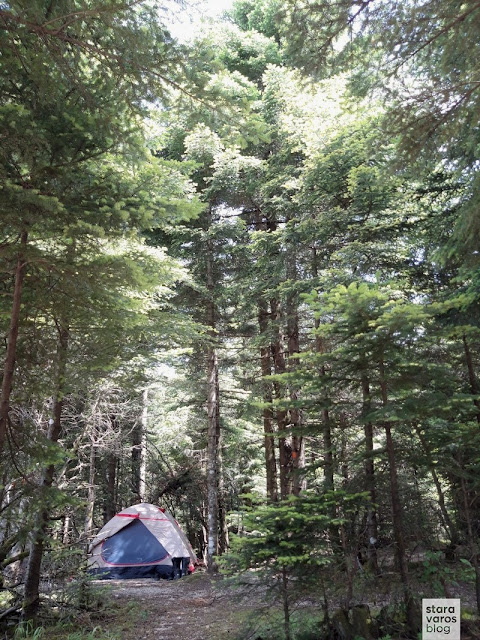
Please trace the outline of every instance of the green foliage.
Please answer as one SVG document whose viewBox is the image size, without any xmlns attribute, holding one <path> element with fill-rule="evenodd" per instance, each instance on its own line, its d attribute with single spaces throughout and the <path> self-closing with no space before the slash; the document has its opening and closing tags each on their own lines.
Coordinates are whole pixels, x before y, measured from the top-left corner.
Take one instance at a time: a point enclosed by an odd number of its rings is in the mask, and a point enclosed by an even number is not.
<svg viewBox="0 0 480 640">
<path fill-rule="evenodd" d="M 25 621 L 27 622 L 22 622 L 16 627 L 14 635 L 14 640 L 39 640 L 42 638 L 46 637 L 45 630 L 43 627 L 36 627 L 33 621 Z"/>
<path fill-rule="evenodd" d="M 321 495 L 305 492 L 298 497 L 291 496 L 286 500 L 279 503 L 263 505 L 246 513 L 243 524 L 246 534 L 232 538 L 232 548 L 222 561 L 224 570 L 228 572 L 240 572 L 253 569 L 263 571 L 265 575 L 276 574 L 283 569 L 306 578 L 311 575 L 315 578 L 322 567 L 330 564 L 333 560 L 329 546 L 327 532 L 331 525 L 340 525 L 366 498 L 366 494 L 347 494 L 341 491 Z M 337 519 L 331 516 L 333 503 L 337 505 L 341 514 Z"/>
<path fill-rule="evenodd" d="M 77 631 L 65 634 L 58 635 L 57 631 L 54 629 L 49 629 L 47 632 L 54 635 L 50 636 L 56 639 L 54 640 L 116 640 L 118 636 L 117 632 L 103 629 L 100 627 L 95 627 L 90 631 Z M 34 636 L 32 638 L 28 640 L 35 640 Z"/>
<path fill-rule="evenodd" d="M 470 562 L 464 558 L 460 560 L 460 565 L 453 565 L 445 563 L 444 554 L 440 551 L 427 551 L 422 562 L 422 570 L 420 576 L 421 582 L 426 584 L 434 597 L 447 597 L 445 591 L 447 584 L 450 589 L 458 586 L 459 582 L 473 584 L 475 579 L 474 571 Z"/>
<path fill-rule="evenodd" d="M 239 631 L 236 638 L 261 637 L 267 640 L 277 640 L 284 637 L 283 622 L 280 612 L 274 605 L 265 610 L 257 610 L 249 615 L 245 621 L 239 625 Z M 324 633 L 327 632 L 324 626 L 324 621 L 322 616 L 309 611 L 302 611 L 300 608 L 293 612 L 291 618 L 291 635 L 293 640 L 317 640 L 324 637 Z"/>
<path fill-rule="evenodd" d="M 219 58 L 222 63 L 231 71 L 237 71 L 250 80 L 261 86 L 263 75 L 269 65 L 282 65 L 282 58 L 278 46 L 275 42 L 266 38 L 260 33 L 253 31 L 247 33 L 233 30 L 228 32 L 224 48 L 220 51 Z"/>
<path fill-rule="evenodd" d="M 456 575 L 455 570 L 445 564 L 442 552 L 435 552 L 429 551 L 425 553 L 425 558 L 422 562 L 422 569 L 421 580 L 428 585 L 431 590 L 432 596 L 445 597 L 445 584 L 456 584 L 454 579 Z"/>
<path fill-rule="evenodd" d="M 254 2 L 251 0 L 235 0 L 232 10 L 228 14 L 241 29 L 245 31 L 255 31 L 275 40 L 278 42 L 279 38 L 279 31 L 275 16 L 276 12 L 281 5 L 277 0 L 262 0 L 258 2 Z"/>
<path fill-rule="evenodd" d="M 228 526 L 237 532 L 222 565 L 227 573 L 254 572 L 287 601 L 305 585 L 315 590 L 332 575 L 346 577 L 351 594 L 364 586 L 352 561 L 365 542 L 366 520 L 376 508 L 380 537 L 390 543 L 392 532 L 384 427 L 392 425 L 399 463 L 400 501 L 408 508 L 407 541 L 429 544 L 433 537 L 467 537 L 467 517 L 479 521 L 478 348 L 478 70 L 477 33 L 478 3 L 428 0 L 359 2 L 236 1 L 229 17 L 236 25 L 216 25 L 188 48 L 176 46 L 164 28 L 155 3 L 13 1 L 1 8 L 0 151 L 0 215 L 3 223 L 0 328 L 8 334 L 14 269 L 23 232 L 28 232 L 16 380 L 11 400 L 11 460 L 6 458 L 1 498 L 6 507 L 6 547 L 25 540 L 34 516 L 47 503 L 55 518 L 72 517 L 49 523 L 56 538 L 45 557 L 44 572 L 57 577 L 73 574 L 82 556 L 59 540 L 83 531 L 86 490 L 96 488 L 95 526 L 100 526 L 106 510 L 131 500 L 132 436 L 142 412 L 141 391 L 149 386 L 147 493 L 176 510 L 200 548 L 203 543 L 200 524 L 205 522 L 205 352 L 214 343 L 219 357 L 220 421 Z M 263 503 L 263 429 L 270 418 L 278 471 L 280 440 L 304 439 L 306 465 L 297 471 L 311 489 L 278 504 Z M 68 324 L 69 335 L 61 441 L 54 445 L 44 436 L 58 379 L 55 357 L 60 327 Z M 427 551 L 420 578 L 440 594 L 457 579 L 471 581 L 473 568 L 451 569 L 437 552 Z M 56 468 L 60 485 L 39 494 L 43 468 Z M 296 638 L 315 637 L 317 619 L 298 627 L 292 614 L 291 629 Z M 89 601 L 89 585 L 81 578 L 66 599 Z M 90 488 L 90 451 L 95 454 L 96 478 Z M 368 462 L 377 498 L 366 491 Z M 70 637 L 109 637 L 99 629 Z M 364 451 L 367 425 L 371 430 L 373 451 Z M 211 262 L 213 285 L 206 279 L 207 251 Z M 340 594 L 333 583 L 321 597 Z M 283 633 L 275 624 L 261 635 Z M 29 637 L 38 632 L 31 627 L 17 632 Z M 215 327 L 205 327 L 212 308 Z"/>
</svg>

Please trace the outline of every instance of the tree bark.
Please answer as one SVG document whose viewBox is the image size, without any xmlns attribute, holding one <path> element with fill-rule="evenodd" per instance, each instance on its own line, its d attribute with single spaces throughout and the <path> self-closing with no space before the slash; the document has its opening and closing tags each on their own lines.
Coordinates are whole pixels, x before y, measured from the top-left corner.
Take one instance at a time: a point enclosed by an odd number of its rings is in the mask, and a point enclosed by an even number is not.
<svg viewBox="0 0 480 640">
<path fill-rule="evenodd" d="M 281 573 L 282 587 L 283 613 L 284 615 L 284 628 L 285 640 L 291 640 L 290 625 L 290 608 L 289 604 L 288 581 L 288 577 L 287 570 L 284 566 L 282 569 Z"/>
<path fill-rule="evenodd" d="M 369 380 L 366 374 L 362 372 L 362 413 L 364 420 L 365 446 L 365 479 L 366 489 L 370 498 L 370 504 L 367 511 L 367 550 L 368 566 L 373 573 L 378 573 L 378 563 L 376 546 L 376 542 L 378 538 L 378 527 L 376 507 L 376 490 L 373 441 L 373 426 L 371 422 L 367 417 L 371 410 L 371 400 Z"/>
<path fill-rule="evenodd" d="M 139 477 L 139 495 L 141 503 L 146 501 L 146 477 L 147 455 L 147 440 L 148 418 L 148 389 L 144 389 L 143 394 L 143 402 L 141 422 L 141 441 Z"/>
<path fill-rule="evenodd" d="M 289 288 L 286 303 L 287 329 L 288 370 L 291 374 L 297 370 L 297 361 L 294 356 L 300 352 L 298 305 L 298 298 L 296 292 L 291 289 L 298 280 L 297 264 L 295 253 L 295 248 L 287 245 L 286 272 Z M 305 451 L 304 438 L 301 432 L 302 426 L 302 416 L 301 411 L 298 407 L 299 391 L 295 384 L 290 384 L 289 393 L 291 404 L 289 412 L 289 427 L 291 431 L 291 475 L 290 484 L 292 488 L 292 494 L 298 496 L 305 486 L 305 482 L 302 476 L 302 470 L 305 465 Z"/>
<path fill-rule="evenodd" d="M 332 425 L 328 405 L 328 396 L 326 384 L 326 368 L 323 362 L 320 366 L 320 377 L 324 384 L 324 389 L 322 392 L 322 407 L 321 411 L 322 421 L 323 451 L 323 460 L 324 488 L 325 492 L 332 492 L 335 490 L 334 481 L 334 465 L 333 448 Z M 315 317 L 314 324 L 316 333 L 315 338 L 315 350 L 317 354 L 322 355 L 326 352 L 324 341 L 319 334 L 320 322 L 320 317 Z M 330 540 L 333 548 L 340 548 L 341 544 L 340 533 L 336 525 L 330 525 L 329 530 Z M 312 271 L 314 278 L 318 278 L 318 260 L 316 248 L 312 246 Z M 334 500 L 331 500 L 330 515 L 332 521 L 336 519 L 337 515 L 337 508 Z"/>
<path fill-rule="evenodd" d="M 87 505 L 84 531 L 86 540 L 88 540 L 93 528 L 93 520 L 95 497 L 95 478 L 96 470 L 95 466 L 96 462 L 96 454 L 94 438 L 92 436 L 90 446 L 89 473 L 89 483 L 87 493 Z"/>
<path fill-rule="evenodd" d="M 106 496 L 104 506 L 104 524 L 110 521 L 110 519 L 114 517 L 117 511 L 116 506 L 117 502 L 116 495 L 116 474 L 118 462 L 117 456 L 113 453 L 109 453 L 107 461 L 107 471 Z"/>
<path fill-rule="evenodd" d="M 410 587 L 406 554 L 406 548 L 404 535 L 403 516 L 403 511 L 400 496 L 394 441 L 392 435 L 390 424 L 388 420 L 384 420 L 383 425 L 386 437 L 386 447 L 389 466 L 390 487 L 396 559 L 400 574 L 400 579 L 402 583 L 407 622 L 410 632 L 415 633 L 418 631 L 417 614 Z M 380 384 L 382 403 L 383 407 L 387 407 L 388 403 L 388 394 L 384 360 L 383 355 L 381 355 L 379 363 Z"/>
<path fill-rule="evenodd" d="M 105 487 L 105 494 L 103 511 L 104 525 L 112 519 L 117 512 L 117 478 L 118 458 L 115 452 L 110 451 L 107 456 Z M 111 427 L 114 433 L 117 432 L 118 423 L 116 414 L 111 414 L 109 417 Z"/>
<path fill-rule="evenodd" d="M 216 397 L 217 401 L 216 414 L 216 434 L 217 438 L 216 442 L 217 450 L 217 480 L 218 502 L 218 552 L 220 556 L 227 551 L 229 547 L 229 540 L 226 513 L 225 487 L 224 482 L 223 459 L 223 450 L 222 452 L 223 441 L 220 418 L 220 395 L 219 380 L 218 363 L 217 361 L 216 382 Z"/>
<path fill-rule="evenodd" d="M 297 248 L 287 236 L 286 249 L 286 276 L 288 285 L 288 291 L 286 301 L 287 331 L 288 369 L 290 373 L 295 372 L 298 365 L 295 355 L 300 353 L 300 341 L 298 307 L 298 295 L 295 289 L 298 278 L 297 258 L 296 254 Z M 302 432 L 302 413 L 298 405 L 299 399 L 299 391 L 298 386 L 294 383 L 289 385 L 289 393 L 291 404 L 289 412 L 291 436 L 291 455 L 292 459 L 291 468 L 291 478 L 290 482 L 293 495 L 299 495 L 302 489 L 306 489 L 306 482 L 302 470 L 305 466 L 305 447 L 304 436 Z M 294 228 L 295 222 L 287 217 L 287 222 Z"/>
<path fill-rule="evenodd" d="M 7 341 L 7 345 L 0 399 L 0 454 L 2 453 L 5 443 L 8 421 L 8 416 L 10 408 L 10 398 L 13 386 L 13 378 L 15 369 L 21 302 L 26 262 L 25 257 L 25 253 L 28 237 L 27 231 L 23 231 L 21 235 L 21 243 L 17 258 L 17 266 L 16 264 L 12 307 L 10 317 L 10 323 Z"/>
<path fill-rule="evenodd" d="M 215 560 L 218 550 L 218 511 L 219 505 L 218 484 L 218 443 L 220 427 L 219 420 L 219 406 L 218 393 L 219 389 L 218 372 L 218 360 L 216 346 L 216 314 L 214 289 L 215 285 L 214 278 L 214 249 L 212 237 L 208 236 L 206 244 L 206 271 L 208 296 L 206 302 L 206 323 L 209 328 L 208 334 L 209 338 L 207 349 L 207 504 L 208 518 L 207 567 L 210 574 L 217 571 Z M 211 226 L 211 209 L 208 213 L 209 221 L 207 234 Z"/>
<path fill-rule="evenodd" d="M 441 512 L 444 525 L 449 535 L 451 545 L 454 547 L 459 544 L 459 535 L 455 524 L 451 518 L 446 507 L 445 498 L 442 486 L 436 472 L 434 463 L 431 452 L 426 439 L 419 426 L 415 423 L 414 427 L 427 460 L 428 467 L 437 491 L 439 507 Z"/>
<path fill-rule="evenodd" d="M 40 490 L 40 505 L 36 528 L 32 533 L 29 556 L 25 579 L 24 597 L 22 618 L 26 620 L 34 618 L 39 604 L 39 588 L 43 555 L 47 529 L 50 516 L 49 510 L 50 504 L 48 493 L 53 484 L 55 469 L 54 463 L 44 469 Z M 59 322 L 57 325 L 59 333 L 57 352 L 56 390 L 53 399 L 53 406 L 52 417 L 49 421 L 47 437 L 50 442 L 54 443 L 58 441 L 61 431 L 61 420 L 64 401 L 65 379 L 69 338 L 69 328 L 67 324 Z"/>
<path fill-rule="evenodd" d="M 265 405 L 263 412 L 264 444 L 265 453 L 267 496 L 270 501 L 278 501 L 277 468 L 275 450 L 273 411 L 272 407 L 273 397 L 271 383 L 264 379 L 272 374 L 271 364 L 271 346 L 262 346 L 260 349 L 261 369 L 263 384 L 263 401 Z M 266 337 L 268 329 L 268 311 L 267 306 L 264 300 L 260 299 L 258 303 L 258 321 L 260 334 Z"/>
<path fill-rule="evenodd" d="M 280 496 L 283 500 L 291 493 L 290 486 L 292 460 L 291 455 L 291 446 L 286 437 L 287 417 L 287 410 L 277 406 L 275 412 L 276 417 L 279 449 L 280 483 Z M 271 316 L 274 329 L 274 340 L 272 344 L 272 349 L 274 368 L 274 373 L 278 375 L 286 372 L 286 366 L 283 347 L 283 340 L 280 325 L 280 306 L 278 300 L 274 298 L 270 301 L 271 311 Z M 280 383 L 276 380 L 273 386 L 277 402 L 282 401 L 284 397 Z"/>
<path fill-rule="evenodd" d="M 267 382 L 266 378 L 272 374 L 272 359 L 273 349 L 269 332 L 271 317 L 266 300 L 260 296 L 257 303 L 258 307 L 257 316 L 260 336 L 263 336 L 263 344 L 260 348 L 260 357 L 262 380 L 262 392 L 264 405 L 263 412 L 263 421 L 266 479 L 267 498 L 274 502 L 278 500 L 278 477 L 276 455 L 276 447 L 273 405 L 273 387 L 271 382 Z M 256 210 L 255 215 L 256 230 L 270 231 L 272 226 L 271 221 L 263 220 L 260 210 Z"/>
<path fill-rule="evenodd" d="M 207 468 L 208 522 L 208 536 L 207 563 L 209 571 L 214 571 L 214 559 L 218 552 L 218 469 L 217 465 L 218 461 L 217 411 L 218 406 L 217 401 L 217 376 L 218 364 L 216 350 L 214 346 L 210 345 L 208 349 L 207 390 L 207 419 L 208 423 L 207 432 L 208 441 L 207 446 Z"/>
<path fill-rule="evenodd" d="M 472 524 L 471 511 L 468 496 L 468 491 L 464 476 L 463 465 L 460 471 L 461 487 L 464 504 L 465 516 L 467 527 L 468 538 L 471 554 L 471 561 L 474 568 L 475 578 L 475 590 L 477 610 L 477 614 L 480 614 L 480 574 L 479 551 L 476 536 L 475 536 Z"/>
<path fill-rule="evenodd" d="M 324 473 L 324 485 L 325 491 L 334 491 L 334 485 L 333 445 L 331 429 L 331 422 L 328 407 L 328 401 L 326 387 L 322 393 L 322 412 L 323 449 L 324 463 L 323 467 Z M 319 334 L 320 322 L 320 317 L 315 317 L 314 324 L 316 333 L 315 340 L 315 350 L 317 354 L 325 354 L 325 346 L 322 338 Z M 312 246 L 312 271 L 314 278 L 318 278 L 318 260 L 316 248 Z M 320 375 L 325 384 L 326 376 L 326 369 L 324 364 L 320 365 Z"/>
<path fill-rule="evenodd" d="M 462 337 L 462 338 L 467 366 L 469 381 L 472 395 L 475 396 L 473 402 L 476 408 L 476 420 L 480 425 L 480 402 L 477 397 L 479 395 L 480 391 L 477 379 L 475 374 L 472 357 L 468 341 L 465 334 Z"/>
<path fill-rule="evenodd" d="M 226 505 L 223 466 L 222 439 L 222 434 L 220 426 L 220 415 L 217 407 L 217 467 L 218 489 L 218 552 L 220 556 L 227 551 L 229 547 L 229 540 L 226 516 L 227 509 Z M 219 398 L 219 390 L 217 386 L 217 398 Z"/>
<path fill-rule="evenodd" d="M 132 490 L 133 500 L 140 503 L 145 501 L 145 474 L 146 468 L 145 464 L 146 432 L 148 413 L 147 402 L 148 404 L 148 392 L 145 388 L 142 395 L 142 413 L 140 419 L 136 424 L 132 432 L 132 448 L 131 452 L 132 466 Z"/>
<path fill-rule="evenodd" d="M 63 545 L 66 546 L 70 543 L 70 534 L 71 518 L 71 514 L 72 513 L 68 512 L 65 516 L 63 524 L 62 541 Z"/>
</svg>

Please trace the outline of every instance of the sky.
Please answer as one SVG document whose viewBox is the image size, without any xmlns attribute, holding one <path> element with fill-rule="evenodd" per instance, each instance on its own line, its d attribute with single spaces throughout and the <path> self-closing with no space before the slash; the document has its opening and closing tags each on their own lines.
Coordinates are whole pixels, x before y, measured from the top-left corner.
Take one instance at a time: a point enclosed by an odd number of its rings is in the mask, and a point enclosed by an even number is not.
<svg viewBox="0 0 480 640">
<path fill-rule="evenodd" d="M 194 33 L 199 24 L 205 19 L 217 17 L 232 6 L 234 0 L 187 0 L 185 9 L 176 9 L 177 18 L 174 22 L 170 22 L 169 27 L 173 36 L 184 41 L 189 39 Z"/>
</svg>

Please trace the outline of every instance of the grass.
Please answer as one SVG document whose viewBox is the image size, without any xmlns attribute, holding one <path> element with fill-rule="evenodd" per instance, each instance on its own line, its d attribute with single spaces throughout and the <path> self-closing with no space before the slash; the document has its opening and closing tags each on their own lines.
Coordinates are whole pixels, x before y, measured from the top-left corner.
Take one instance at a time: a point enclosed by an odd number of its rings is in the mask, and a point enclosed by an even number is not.
<svg viewBox="0 0 480 640">
<path fill-rule="evenodd" d="M 236 613 L 231 622 L 236 619 L 234 638 L 240 640 L 246 638 L 261 638 L 265 640 L 279 640 L 284 637 L 284 623 L 283 612 L 277 604 L 266 607 L 248 609 Z M 292 638 L 296 640 L 318 640 L 322 637 L 323 613 L 319 613 L 317 607 L 306 607 L 292 612 L 290 620 L 290 630 Z M 225 635 L 220 637 L 225 639 Z"/>
<path fill-rule="evenodd" d="M 18 625 L 12 640 L 128 640 L 135 637 L 137 625 L 147 619 L 149 615 L 148 611 L 139 607 L 137 601 L 126 604 L 110 603 L 100 611 L 75 611 L 75 615 L 67 615 L 60 613 L 57 620 L 47 619 L 39 626 L 34 627 L 31 623 Z"/>
</svg>

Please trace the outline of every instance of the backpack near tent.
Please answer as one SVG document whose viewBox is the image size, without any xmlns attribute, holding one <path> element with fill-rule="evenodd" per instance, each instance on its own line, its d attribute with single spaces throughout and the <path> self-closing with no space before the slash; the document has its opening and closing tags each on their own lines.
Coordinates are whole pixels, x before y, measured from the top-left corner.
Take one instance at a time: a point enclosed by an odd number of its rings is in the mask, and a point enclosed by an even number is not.
<svg viewBox="0 0 480 640">
<path fill-rule="evenodd" d="M 141 503 L 127 508 L 116 515 L 100 530 L 89 547 L 88 572 L 99 579 L 117 579 L 150 577 L 173 579 L 193 571 L 197 560 L 190 544 L 177 522 L 166 510 L 148 503 Z"/>
</svg>

